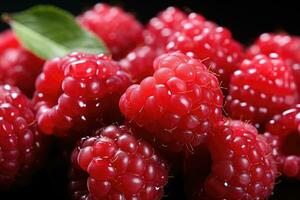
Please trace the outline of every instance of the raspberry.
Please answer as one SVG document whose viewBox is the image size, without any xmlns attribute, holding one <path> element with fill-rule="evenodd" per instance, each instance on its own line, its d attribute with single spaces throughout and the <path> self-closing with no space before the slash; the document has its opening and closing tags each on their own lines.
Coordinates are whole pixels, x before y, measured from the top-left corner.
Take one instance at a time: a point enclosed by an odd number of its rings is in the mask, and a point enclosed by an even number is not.
<svg viewBox="0 0 300 200">
<path fill-rule="evenodd" d="M 177 8 L 173 7 L 168 7 L 167 9 L 160 13 L 155 17 L 151 19 L 147 26 L 145 31 L 144 32 L 144 43 L 156 48 L 162 48 L 164 49 L 168 41 L 168 39 L 172 34 L 174 32 L 180 27 L 180 23 L 185 19 L 187 18 L 187 15 L 183 12 Z"/>
<path fill-rule="evenodd" d="M 36 167 L 41 155 L 43 145 L 35 122 L 35 116 L 30 101 L 16 87 L 12 87 L 8 85 L 1 85 L 0 88 L 0 190 L 8 187 L 22 179 L 28 177 Z"/>
<path fill-rule="evenodd" d="M 242 46 L 238 42 L 233 39 L 231 34 L 229 30 L 223 27 L 217 25 L 209 21 L 206 21 L 205 18 L 200 15 L 193 13 L 191 13 L 186 20 L 182 21 L 180 28 L 169 38 L 169 42 L 167 45 L 167 51 L 173 51 L 180 50 L 181 52 L 188 53 L 199 59 L 203 60 L 203 63 L 207 65 L 213 72 L 219 75 L 219 79 L 223 86 L 227 88 L 229 81 L 231 75 L 235 70 L 238 65 L 243 59 Z"/>
<path fill-rule="evenodd" d="M 136 20 L 134 16 L 122 10 L 121 8 L 99 3 L 95 5 L 92 9 L 87 11 L 81 15 L 78 19 L 81 25 L 86 28 L 93 32 L 103 40 L 110 50 L 112 54 L 114 59 L 119 59 L 123 57 L 138 44 L 142 42 L 142 25 Z"/>
<path fill-rule="evenodd" d="M 32 96 L 35 86 L 34 88 L 36 78 L 41 71 L 44 63 L 44 61 L 38 58 L 34 55 L 28 51 L 21 47 L 13 49 L 8 49 L 0 55 L 0 82 L 5 83 L 19 87 L 21 91 L 28 96 Z"/>
<path fill-rule="evenodd" d="M 20 45 L 18 41 L 17 41 L 15 36 L 13 32 L 11 30 L 7 30 L 1 33 L 0 34 L 0 56 L 6 49 L 13 48 L 18 48 Z"/>
<path fill-rule="evenodd" d="M 211 73 L 207 69 L 200 61 L 187 56 L 178 52 L 165 54 L 157 58 L 154 62 L 154 69 L 156 70 L 153 76 L 145 78 L 139 85 L 135 84 L 129 87 L 125 93 L 121 98 L 119 103 L 121 111 L 129 121 L 135 125 L 142 127 L 150 133 L 143 136 L 153 141 L 158 143 L 172 151 L 180 151 L 185 147 L 196 146 L 203 142 L 213 123 L 222 117 L 221 107 L 222 107 L 223 98 L 217 78 Z"/>
<path fill-rule="evenodd" d="M 291 177 L 295 177 L 300 180 L 300 149 L 299 151 L 300 139 L 299 133 L 300 131 L 300 106 L 298 103 L 295 107 L 285 111 L 281 114 L 275 115 L 272 120 L 270 120 L 266 126 L 266 133 L 264 134 L 268 141 L 272 146 L 273 150 L 272 152 L 274 157 L 278 164 L 279 171 L 286 176 Z"/>
<path fill-rule="evenodd" d="M 265 33 L 261 35 L 260 36 L 253 45 L 248 48 L 247 52 L 247 56 L 250 58 L 254 57 L 255 55 L 260 54 L 268 55 L 272 53 L 276 53 L 280 55 L 280 56 L 293 70 L 293 74 L 294 74 L 297 85 L 300 85 L 300 37 L 295 36 L 291 36 L 287 34 L 282 33 L 278 34 L 269 33 Z M 300 94 L 300 87 L 298 87 L 298 90 Z"/>
<path fill-rule="evenodd" d="M 239 70 L 235 71 L 231 78 L 229 93 L 227 97 L 227 108 L 230 117 L 237 119 L 249 120 L 258 127 L 259 127 L 272 118 L 270 117 L 281 112 L 295 105 L 298 101 L 298 97 L 297 90 L 293 75 L 290 68 L 275 54 L 273 54 L 269 57 L 264 55 L 256 55 L 252 60 L 245 59 L 240 66 Z"/>
<path fill-rule="evenodd" d="M 241 121 L 226 120 L 218 123 L 215 128 L 208 137 L 207 143 L 207 147 L 211 160 L 211 167 L 203 183 L 196 186 L 193 199 L 265 199 L 271 195 L 275 182 L 277 170 L 276 165 L 271 153 L 271 148 L 261 135 L 258 135 L 256 128 Z M 186 170 L 191 170 L 189 169 L 198 163 L 202 163 L 209 162 L 209 160 L 204 160 L 207 154 L 200 151 L 200 156 L 196 162 L 196 163 L 186 163 Z M 203 181 L 203 174 L 201 166 L 198 165 L 198 170 L 195 170 L 192 179 L 199 177 L 199 181 Z"/>
<path fill-rule="evenodd" d="M 36 91 L 34 99 L 37 111 L 37 121 L 40 129 L 46 134 L 67 135 L 71 132 L 87 132 L 101 124 L 105 115 L 105 120 L 110 120 L 115 121 L 119 115 L 118 106 L 118 101 L 121 95 L 130 84 L 130 78 L 128 74 L 120 69 L 119 65 L 103 54 L 97 55 L 90 55 L 83 53 L 74 53 L 62 58 L 56 58 L 45 63 L 43 71 L 39 76 L 36 82 Z"/>
<path fill-rule="evenodd" d="M 44 61 L 38 58 L 31 53 L 20 46 L 19 45 L 16 39 L 11 31 L 7 31 L 0 36 L 0 48 L 3 44 L 3 48 L 0 53 L 0 83 L 4 84 L 8 84 L 16 86 L 24 93 L 28 96 L 31 97 L 34 91 L 35 80 L 39 73 L 41 72 Z"/>
<path fill-rule="evenodd" d="M 174 7 L 169 7 L 155 17 L 151 19 L 147 26 L 145 31 L 143 32 L 144 36 L 144 45 L 138 47 L 133 50 L 124 58 L 120 61 L 120 65 L 127 71 L 132 75 L 134 82 L 138 83 L 144 78 L 153 74 L 153 62 L 156 57 L 164 53 L 165 53 L 165 47 L 169 37 L 174 31 L 178 29 L 180 22 L 187 17 L 185 13 Z"/>
<path fill-rule="evenodd" d="M 149 45 L 146 45 L 138 47 L 129 53 L 126 57 L 119 61 L 119 63 L 123 70 L 128 72 L 132 77 L 133 81 L 137 83 L 141 81 L 143 79 L 148 76 L 151 76 L 153 73 L 153 62 L 155 58 L 159 55 L 159 50 L 152 49 Z"/>
<path fill-rule="evenodd" d="M 132 136 L 132 132 L 125 126 L 109 126 L 101 130 L 97 131 L 95 136 L 83 138 L 80 142 L 79 146 L 74 149 L 72 156 L 72 168 L 70 188 L 73 195 L 73 199 L 78 200 L 82 200 L 99 199 L 103 200 L 114 199 L 160 200 L 163 194 L 163 188 L 167 182 L 168 174 L 166 165 L 162 159 L 156 155 L 153 148 L 142 140 L 138 140 Z"/>
</svg>

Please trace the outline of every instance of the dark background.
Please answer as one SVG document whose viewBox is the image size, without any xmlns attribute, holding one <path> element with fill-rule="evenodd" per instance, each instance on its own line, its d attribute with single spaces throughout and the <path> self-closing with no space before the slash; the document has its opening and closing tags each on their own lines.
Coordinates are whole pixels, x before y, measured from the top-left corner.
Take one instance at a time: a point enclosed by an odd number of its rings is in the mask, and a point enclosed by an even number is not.
<svg viewBox="0 0 300 200">
<path fill-rule="evenodd" d="M 264 32 L 273 32 L 284 31 L 294 35 L 300 35 L 300 7 L 296 1 L 245 1 L 238 1 L 234 2 L 226 1 L 218 2 L 214 1 L 192 0 L 181 1 L 153 0 L 149 1 L 137 0 L 112 0 L 110 1 L 102 1 L 123 7 L 126 10 L 134 13 L 141 22 L 145 23 L 159 11 L 164 9 L 169 6 L 174 5 L 186 11 L 194 11 L 202 14 L 208 19 L 228 28 L 232 31 L 235 38 L 246 45 L 250 44 L 257 36 Z M 67 183 L 66 170 L 66 159 L 57 152 L 52 152 L 53 158 L 48 159 L 47 168 L 38 173 L 34 178 L 31 185 L 24 187 L 18 187 L 14 188 L 10 191 L 0 192 L 0 200 L 28 199 L 33 200 L 46 200 L 50 199 L 63 200 L 68 199 L 66 184 Z M 17 12 L 38 4 L 53 4 L 68 10 L 76 15 L 100 1 L 90 0 L 81 1 L 79 0 L 18 0 L 0 0 L 0 13 L 7 12 Z M 288 180 L 279 180 L 272 198 L 274 200 L 300 200 L 300 186 L 299 182 Z M 0 31 L 8 27 L 5 23 L 0 23 Z M 183 196 L 178 195 L 175 199 L 184 199 Z"/>
<path fill-rule="evenodd" d="M 245 44 L 249 44 L 255 37 L 264 32 L 285 31 L 293 34 L 300 35 L 300 6 L 296 4 L 300 4 L 296 0 L 274 1 L 267 1 L 263 0 L 259 1 L 230 1 L 226 0 L 224 1 L 188 0 L 175 0 L 173 1 L 165 0 L 111 0 L 101 2 L 109 2 L 115 5 L 118 5 L 135 14 L 139 20 L 145 23 L 159 11 L 171 5 L 177 6 L 188 11 L 192 10 L 203 14 L 206 18 L 214 21 L 223 26 L 230 28 L 236 38 Z M 100 1 L 94 0 L 0 0 L 0 12 L 14 12 L 23 10 L 37 4 L 53 4 L 68 10 L 76 15 Z M 0 29 L 4 29 L 6 26 L 1 24 Z"/>
</svg>

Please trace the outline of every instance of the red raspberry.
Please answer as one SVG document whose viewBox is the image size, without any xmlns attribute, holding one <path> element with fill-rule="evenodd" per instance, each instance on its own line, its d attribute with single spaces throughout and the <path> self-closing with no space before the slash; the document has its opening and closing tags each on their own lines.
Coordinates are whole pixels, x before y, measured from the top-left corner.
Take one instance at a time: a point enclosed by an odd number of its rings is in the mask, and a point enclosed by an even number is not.
<svg viewBox="0 0 300 200">
<path fill-rule="evenodd" d="M 8 84 L 16 86 L 24 93 L 28 96 L 32 96 L 34 89 L 35 80 L 39 73 L 41 72 L 44 61 L 38 58 L 28 51 L 21 47 L 14 36 L 13 32 L 9 31 L 5 31 L 0 38 L 0 49 L 2 45 L 4 49 L 1 49 L 0 56 L 0 83 L 4 84 Z"/>
<path fill-rule="evenodd" d="M 140 82 L 144 78 L 153 74 L 153 62 L 155 58 L 165 52 L 165 47 L 169 37 L 174 31 L 178 29 L 180 22 L 187 17 L 185 13 L 174 7 L 169 7 L 155 17 L 150 20 L 144 33 L 144 45 L 136 48 L 132 51 L 124 58 L 120 61 L 120 65 L 127 71 L 132 75 L 134 82 Z"/>
<path fill-rule="evenodd" d="M 0 82 L 5 83 L 19 87 L 28 97 L 32 96 L 35 86 L 34 88 L 36 78 L 41 71 L 43 67 L 44 61 L 38 58 L 34 55 L 28 51 L 21 47 L 13 49 L 8 49 L 0 55 Z"/>
<path fill-rule="evenodd" d="M 266 142 L 262 136 L 258 134 L 256 128 L 241 121 L 227 120 L 217 124 L 213 132 L 208 137 L 207 146 L 211 159 L 211 165 L 210 170 L 207 174 L 204 182 L 196 186 L 193 199 L 227 199 L 234 200 L 241 199 L 245 200 L 260 199 L 265 199 L 271 195 L 275 182 L 276 174 L 277 172 L 276 165 L 271 153 L 271 148 Z M 198 163 L 205 163 L 205 159 L 207 154 L 199 154 L 197 163 L 186 163 L 186 170 L 195 170 L 193 176 L 188 178 L 195 179 L 199 176 L 199 181 L 203 181 L 202 166 L 198 165 L 197 171 L 194 167 Z"/>
<path fill-rule="evenodd" d="M 133 81 L 137 83 L 144 79 L 145 77 L 150 76 L 153 74 L 153 63 L 154 59 L 158 56 L 160 51 L 154 49 L 147 45 L 142 46 L 138 47 L 129 53 L 126 57 L 119 61 L 119 63 L 123 70 L 128 72 L 132 77 Z"/>
<path fill-rule="evenodd" d="M 0 189 L 6 188 L 17 182 L 21 179 L 28 177 L 36 167 L 39 160 L 42 149 L 41 137 L 39 135 L 35 121 L 35 116 L 30 102 L 25 95 L 22 94 L 19 89 L 6 85 L 2 85 L 0 88 Z"/>
<path fill-rule="evenodd" d="M 103 200 L 122 199 L 151 200 L 160 200 L 163 194 L 163 187 L 167 184 L 168 174 L 166 164 L 155 153 L 153 148 L 142 140 L 138 140 L 132 136 L 132 132 L 127 127 L 123 126 L 118 127 L 114 126 L 109 126 L 97 132 L 96 136 L 83 138 L 77 148 L 73 151 L 72 158 L 73 173 L 71 173 L 71 181 L 70 186 L 74 200 L 82 200 L 99 199 Z"/>
<path fill-rule="evenodd" d="M 100 125 L 104 117 L 108 121 L 111 115 L 116 115 L 118 118 L 118 101 L 121 95 L 130 84 L 130 78 L 128 74 L 120 69 L 119 65 L 103 54 L 97 55 L 90 55 L 82 53 L 74 53 L 62 58 L 56 58 L 47 62 L 44 66 L 43 72 L 39 76 L 36 82 L 36 93 L 34 99 L 37 111 L 37 120 L 39 127 L 44 133 L 48 134 L 65 135 L 71 132 L 80 132 L 82 133 Z M 111 120 L 115 120 L 114 116 Z"/>
<path fill-rule="evenodd" d="M 264 134 L 270 144 L 272 145 L 273 149 L 272 153 L 276 160 L 278 164 L 279 171 L 286 176 L 293 177 L 300 179 L 300 148 L 299 150 L 300 142 L 300 135 L 299 137 L 300 129 L 300 104 L 291 109 L 285 111 L 281 114 L 275 115 L 272 120 L 270 120 L 266 126 L 266 133 Z"/>
<path fill-rule="evenodd" d="M 110 50 L 113 56 L 113 58 L 118 59 L 123 57 L 138 44 L 142 42 L 142 25 L 136 20 L 134 16 L 128 13 L 121 9 L 121 8 L 99 3 L 95 5 L 92 9 L 87 11 L 81 15 L 78 19 L 81 25 L 85 27 L 93 32 L 97 35 L 103 40 Z"/>
<path fill-rule="evenodd" d="M 20 45 L 18 41 L 17 41 L 14 33 L 11 30 L 7 30 L 1 33 L 0 34 L 0 56 L 6 49 L 13 48 L 18 48 Z"/>
<path fill-rule="evenodd" d="M 295 36 L 291 36 L 283 33 L 279 34 L 267 33 L 265 33 L 261 35 L 260 36 L 253 45 L 248 48 L 247 52 L 247 56 L 250 58 L 254 57 L 255 55 L 260 54 L 268 55 L 272 53 L 276 53 L 280 55 L 280 56 L 293 70 L 293 71 L 297 85 L 300 85 L 300 37 Z M 300 94 L 300 87 L 298 87 L 298 90 Z"/>
<path fill-rule="evenodd" d="M 223 86 L 227 88 L 229 81 L 231 75 L 235 70 L 238 65 L 243 59 L 242 46 L 238 42 L 233 39 L 231 34 L 229 30 L 223 27 L 217 25 L 209 21 L 206 21 L 205 18 L 200 15 L 193 13 L 191 13 L 186 20 L 183 21 L 178 31 L 173 34 L 169 39 L 169 42 L 167 46 L 167 50 L 170 51 L 179 50 L 195 57 L 202 60 L 212 71 L 219 75 L 219 79 Z"/>
<path fill-rule="evenodd" d="M 240 66 L 239 70 L 235 71 L 231 78 L 229 93 L 227 97 L 227 108 L 230 117 L 237 119 L 249 120 L 259 126 L 270 120 L 272 116 L 285 110 L 297 104 L 298 98 L 297 89 L 291 69 L 275 54 L 273 54 L 269 57 L 264 55 L 256 55 L 252 60 L 245 59 Z"/>
<path fill-rule="evenodd" d="M 144 32 L 144 40 L 145 44 L 149 45 L 156 48 L 162 48 L 164 49 L 168 41 L 168 38 L 179 28 L 182 21 L 187 18 L 187 15 L 183 12 L 177 8 L 173 7 L 168 7 L 168 8 L 160 13 L 155 17 L 151 19 L 147 26 L 145 31 Z"/>
<path fill-rule="evenodd" d="M 165 147 L 172 151 L 181 151 L 183 147 L 196 146 L 203 142 L 213 123 L 222 117 L 221 107 L 222 107 L 223 98 L 217 78 L 198 60 L 192 58 L 178 52 L 165 54 L 157 58 L 154 62 L 154 69 L 156 70 L 153 76 L 145 78 L 141 83 L 130 86 L 120 100 L 120 110 L 126 117 L 130 121 L 134 124 L 143 127 L 152 134 L 143 135 Z"/>
</svg>

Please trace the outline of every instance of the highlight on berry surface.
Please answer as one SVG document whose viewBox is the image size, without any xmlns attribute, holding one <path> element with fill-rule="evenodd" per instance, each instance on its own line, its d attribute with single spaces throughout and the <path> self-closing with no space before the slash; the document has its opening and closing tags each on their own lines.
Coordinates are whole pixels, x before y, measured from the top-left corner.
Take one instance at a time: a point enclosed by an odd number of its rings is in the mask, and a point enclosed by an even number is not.
<svg viewBox="0 0 300 200">
<path fill-rule="evenodd" d="M 46 59 L 51 59 L 55 57 L 62 56 L 75 51 L 79 51 L 89 53 L 109 53 L 104 43 L 97 37 L 93 33 L 89 32 L 82 28 L 80 26 L 76 21 L 73 15 L 62 9 L 53 6 L 45 5 L 40 5 L 21 12 L 2 15 L 3 19 L 9 23 L 23 46 L 41 58 Z"/>
<path fill-rule="evenodd" d="M 73 195 L 73 200 L 90 199 L 120 199 L 125 200 L 129 199 L 146 200 L 160 200 L 163 195 L 163 187 L 167 184 L 168 174 L 168 168 L 166 164 L 155 152 L 153 148 L 142 139 L 136 138 L 131 134 L 133 134 L 129 128 L 125 126 L 114 126 L 112 125 L 98 130 L 94 136 L 84 138 L 80 141 L 78 146 L 74 150 L 71 157 L 72 166 L 70 176 L 70 189 Z"/>
</svg>

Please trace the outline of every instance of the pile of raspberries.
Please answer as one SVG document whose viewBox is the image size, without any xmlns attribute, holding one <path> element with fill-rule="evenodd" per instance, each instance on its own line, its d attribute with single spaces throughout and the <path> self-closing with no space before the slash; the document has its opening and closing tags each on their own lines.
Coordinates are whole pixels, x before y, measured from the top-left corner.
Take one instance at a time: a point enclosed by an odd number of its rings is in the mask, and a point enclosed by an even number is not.
<svg viewBox="0 0 300 200">
<path fill-rule="evenodd" d="M 270 198 L 279 178 L 300 179 L 300 37 L 279 33 L 263 33 L 250 47 L 245 47 L 233 38 L 230 30 L 206 19 L 198 13 L 186 13 L 177 8 L 169 7 L 143 25 L 132 15 L 119 8 L 104 4 L 99 4 L 77 17 L 78 23 L 104 41 L 111 54 L 94 55 L 83 52 L 72 52 L 64 57 L 41 60 L 22 46 L 11 29 L 0 34 L 0 190 L 6 190 L 26 180 L 45 165 L 52 139 L 58 140 L 65 144 L 60 150 L 69 162 L 69 191 L 73 200 L 152 200 L 167 199 L 172 191 L 172 183 L 179 173 L 186 199 L 197 200 L 261 200 Z"/>
</svg>

